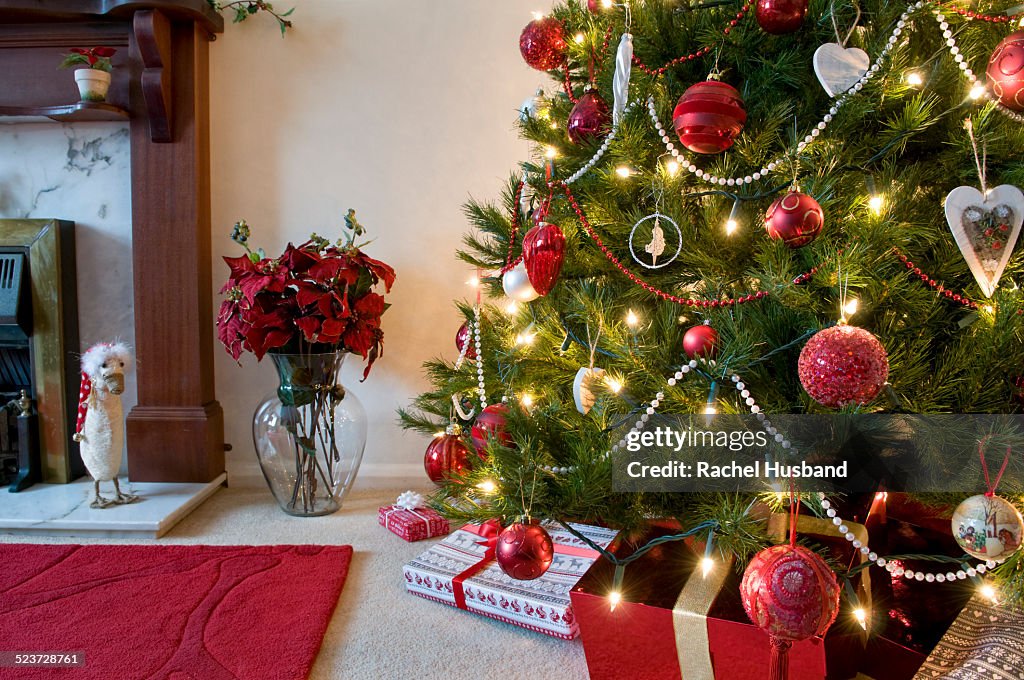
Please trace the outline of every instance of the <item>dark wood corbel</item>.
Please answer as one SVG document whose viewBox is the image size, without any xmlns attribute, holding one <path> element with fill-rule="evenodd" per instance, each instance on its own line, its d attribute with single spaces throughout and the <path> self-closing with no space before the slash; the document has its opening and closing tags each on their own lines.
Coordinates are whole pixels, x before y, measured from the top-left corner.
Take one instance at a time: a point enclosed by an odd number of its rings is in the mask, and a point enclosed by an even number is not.
<svg viewBox="0 0 1024 680">
<path fill-rule="evenodd" d="M 158 10 L 143 10 L 135 13 L 133 17 L 133 29 L 141 61 L 141 88 L 147 111 L 152 142 L 169 143 L 173 137 L 172 84 L 173 80 L 171 46 L 171 24 L 167 17 Z"/>
</svg>

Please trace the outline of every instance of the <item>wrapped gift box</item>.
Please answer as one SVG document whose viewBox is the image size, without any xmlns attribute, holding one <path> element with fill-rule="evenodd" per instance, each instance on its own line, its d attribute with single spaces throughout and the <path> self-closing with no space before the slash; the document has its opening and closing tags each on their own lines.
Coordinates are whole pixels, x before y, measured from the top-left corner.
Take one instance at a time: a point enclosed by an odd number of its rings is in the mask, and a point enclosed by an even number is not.
<svg viewBox="0 0 1024 680">
<path fill-rule="evenodd" d="M 677 541 L 656 546 L 626 568 L 622 588 L 623 601 L 612 610 L 608 598 L 614 578 L 614 567 L 607 559 L 598 560 L 572 592 L 572 602 L 578 618 L 591 680 L 616 680 L 626 677 L 638 680 L 688 680 L 695 677 L 710 680 L 764 680 L 770 657 L 769 636 L 749 622 L 739 597 L 740 576 L 732 566 L 720 562 L 705 578 L 697 566 L 704 549 L 690 541 Z M 854 677 L 863 653 L 866 635 L 845 603 L 826 639 L 814 639 L 794 644 L 789 654 L 790 680 L 836 680 Z M 662 527 L 631 546 L 620 540 L 611 549 L 617 555 L 626 555 L 651 538 L 671 532 Z M 853 558 L 853 552 L 843 538 L 835 544 L 846 552 L 843 556 Z M 832 542 L 834 535 L 820 537 L 823 542 Z"/>
<path fill-rule="evenodd" d="M 450 525 L 447 519 L 434 510 L 426 507 L 419 507 L 412 509 L 407 509 L 397 505 L 379 507 L 378 517 L 379 524 L 407 541 L 412 542 L 434 537 L 446 535 L 450 532 Z"/>
<path fill-rule="evenodd" d="M 554 559 L 548 571 L 540 578 L 530 581 L 516 580 L 503 573 L 492 557 L 496 533 L 492 526 L 465 525 L 403 567 L 407 590 L 416 595 L 559 638 L 572 639 L 578 635 L 579 629 L 570 601 L 570 591 L 599 555 L 583 541 L 552 521 L 543 524 L 551 536 L 555 549 Z M 574 524 L 573 528 L 602 548 L 613 542 L 617 532 L 603 528 Z"/>
<path fill-rule="evenodd" d="M 872 586 L 876 632 L 869 641 L 862 672 L 869 676 L 889 680 L 911 680 L 974 593 L 977 587 L 970 579 L 941 583 L 911 581 L 877 569 Z M 886 521 L 871 530 L 871 548 L 884 555 L 919 554 L 942 554 L 957 558 L 964 555 L 952 536 L 948 509 L 925 506 L 899 494 L 889 493 L 886 505 Z M 956 564 L 909 560 L 901 563 L 904 568 L 927 573 L 944 573 L 960 569 Z"/>
</svg>

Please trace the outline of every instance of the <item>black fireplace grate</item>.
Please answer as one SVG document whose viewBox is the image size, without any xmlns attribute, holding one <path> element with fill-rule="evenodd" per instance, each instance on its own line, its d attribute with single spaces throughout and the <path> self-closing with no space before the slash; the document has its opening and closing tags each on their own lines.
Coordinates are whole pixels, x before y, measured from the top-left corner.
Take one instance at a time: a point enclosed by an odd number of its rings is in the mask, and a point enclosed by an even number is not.
<svg viewBox="0 0 1024 680">
<path fill-rule="evenodd" d="M 28 389 L 32 386 L 30 352 L 29 347 L 23 348 L 0 348 L 0 391 L 7 392 L 16 392 L 20 389 Z"/>
</svg>

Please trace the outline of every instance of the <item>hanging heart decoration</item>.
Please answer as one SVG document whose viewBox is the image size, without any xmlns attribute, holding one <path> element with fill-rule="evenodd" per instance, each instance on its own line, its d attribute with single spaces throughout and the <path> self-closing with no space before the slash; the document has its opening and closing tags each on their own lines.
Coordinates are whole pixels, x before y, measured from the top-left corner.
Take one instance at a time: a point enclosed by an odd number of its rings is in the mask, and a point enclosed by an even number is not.
<svg viewBox="0 0 1024 680">
<path fill-rule="evenodd" d="M 1024 193 L 1017 187 L 1010 185 L 1000 185 L 990 190 L 985 194 L 973 187 L 961 186 L 950 192 L 945 201 L 945 214 L 956 243 L 986 297 L 991 297 L 1014 249 L 1024 220 Z"/>
<path fill-rule="evenodd" d="M 593 386 L 594 382 L 604 378 L 605 373 L 604 369 L 587 367 L 582 367 L 578 371 L 575 377 L 573 385 L 573 393 L 575 405 L 578 411 L 582 414 L 587 414 L 593 407 L 596 402 L 596 396 L 593 390 Z"/>
<path fill-rule="evenodd" d="M 813 67 L 819 81 L 828 95 L 833 98 L 846 92 L 857 83 L 870 67 L 870 58 L 865 51 L 855 47 L 845 48 L 840 43 L 827 43 L 820 46 L 813 55 Z"/>
<path fill-rule="evenodd" d="M 557 282 L 564 260 L 565 236 L 557 225 L 540 221 L 524 236 L 523 249 L 524 263 L 529 280 L 535 290 L 541 295 L 547 295 Z"/>
</svg>

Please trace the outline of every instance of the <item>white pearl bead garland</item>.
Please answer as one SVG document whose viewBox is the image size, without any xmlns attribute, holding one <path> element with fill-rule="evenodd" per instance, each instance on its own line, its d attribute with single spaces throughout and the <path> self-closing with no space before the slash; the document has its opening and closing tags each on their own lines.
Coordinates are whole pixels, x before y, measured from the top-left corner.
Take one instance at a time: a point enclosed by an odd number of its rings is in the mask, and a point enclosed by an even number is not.
<svg viewBox="0 0 1024 680">
<path fill-rule="evenodd" d="M 823 493 L 818 493 L 820 502 L 827 515 L 847 540 L 852 542 L 869 561 L 873 562 L 895 576 L 902 576 L 908 580 L 940 583 L 964 579 L 984 573 L 988 570 L 994 569 L 997 565 L 997 561 L 989 560 L 975 567 L 963 568 L 956 572 L 950 571 L 944 574 L 923 573 L 905 569 L 894 562 L 889 561 L 870 550 L 869 546 L 861 544 L 838 515 Z"/>
<path fill-rule="evenodd" d="M 945 16 L 937 10 L 934 15 L 950 52 L 959 68 L 973 86 L 978 85 L 978 78 L 968 66 L 956 43 Z M 993 98 L 988 89 L 985 87 L 981 96 L 996 103 L 996 110 L 1003 115 L 1017 122 L 1024 122 L 1024 116 L 1002 105 L 997 99 Z"/>
<path fill-rule="evenodd" d="M 478 395 L 480 403 L 482 409 L 487 407 L 485 378 L 484 380 L 483 358 L 480 328 L 480 305 L 475 305 L 474 310 L 474 317 L 469 323 L 473 345 L 475 349 L 475 361 L 477 369 L 478 387 Z M 459 356 L 455 363 L 455 369 L 459 370 L 464 362 L 470 344 L 468 340 L 460 351 Z M 472 418 L 473 414 L 466 415 L 462 410 L 458 402 L 457 395 L 453 395 L 453 403 L 460 416 L 464 421 Z"/>
<path fill-rule="evenodd" d="M 902 15 L 886 44 L 872 65 L 848 91 L 836 97 L 829 111 L 796 146 L 796 152 L 800 153 L 823 132 L 842 106 L 855 94 L 861 91 L 864 85 L 879 72 L 881 62 L 896 44 L 908 18 L 912 13 L 925 6 L 924 0 L 919 0 L 917 3 L 910 5 Z M 725 178 L 714 175 L 702 170 L 684 157 L 674 145 L 657 115 L 653 95 L 650 95 L 647 101 L 649 115 L 668 152 L 679 161 L 681 167 L 704 181 L 721 186 L 740 186 L 758 181 L 767 177 L 779 167 L 784 165 L 790 153 L 785 154 L 756 171 L 742 177 Z"/>
<path fill-rule="evenodd" d="M 606 452 L 602 455 L 602 459 L 608 459 L 613 453 L 626 446 L 628 437 L 642 430 L 665 398 L 664 391 L 659 391 L 644 412 L 634 424 L 630 431 L 624 436 Z M 674 386 L 689 373 L 698 366 L 697 360 L 692 360 L 687 364 L 682 365 L 673 376 L 666 381 L 668 386 Z M 576 466 L 563 467 L 544 465 L 540 468 L 547 472 L 564 475 L 575 470 Z"/>
<path fill-rule="evenodd" d="M 573 174 L 565 180 L 565 184 L 572 184 L 581 178 L 586 174 L 599 162 L 606 152 L 617 134 L 619 127 L 619 122 L 616 122 L 603 141 L 600 147 L 593 157 Z M 635 106 L 635 102 L 631 102 L 626 107 L 624 112 L 628 114 Z"/>
</svg>

